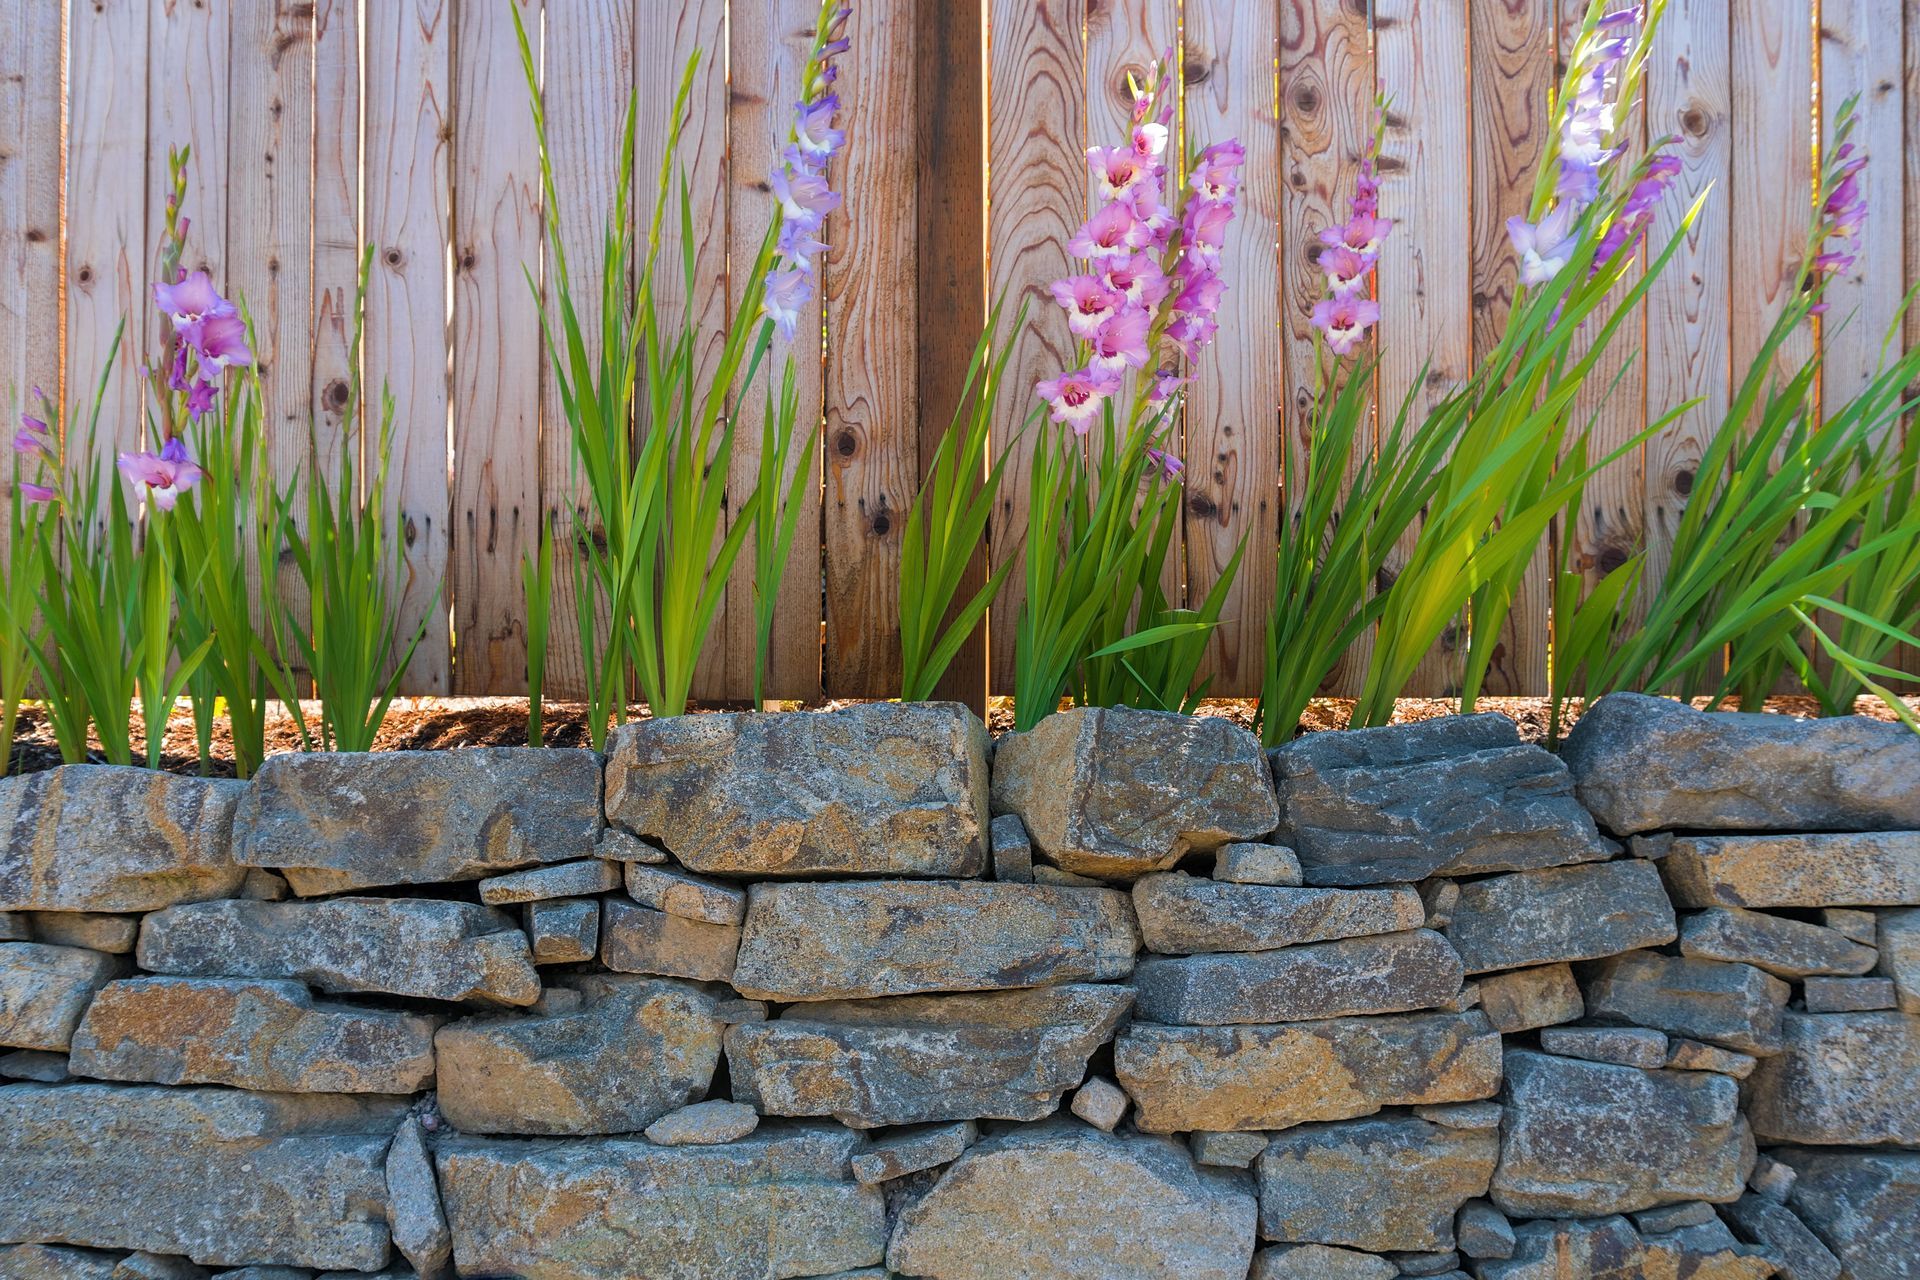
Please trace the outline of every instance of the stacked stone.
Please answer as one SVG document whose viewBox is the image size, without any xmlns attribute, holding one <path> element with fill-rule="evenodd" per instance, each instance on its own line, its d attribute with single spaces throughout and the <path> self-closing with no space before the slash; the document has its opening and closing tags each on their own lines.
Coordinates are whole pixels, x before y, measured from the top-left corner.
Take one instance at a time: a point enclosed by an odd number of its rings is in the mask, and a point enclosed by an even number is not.
<svg viewBox="0 0 1920 1280">
<path fill-rule="evenodd" d="M 311 1279 L 315 1276 L 802 1277 L 1606 1280 L 1920 1276 L 1920 741 L 1893 726 L 1702 714 L 1660 700 L 1614 697 L 1590 710 L 1560 761 L 1492 715 L 1308 738 L 1270 754 L 1228 722 L 1126 710 L 1067 711 L 998 743 L 961 707 L 879 704 L 824 714 L 698 716 L 623 727 L 608 752 L 521 749 L 276 758 L 249 784 L 82 765 L 0 782 L 0 1110 L 0 1277 Z"/>
</svg>

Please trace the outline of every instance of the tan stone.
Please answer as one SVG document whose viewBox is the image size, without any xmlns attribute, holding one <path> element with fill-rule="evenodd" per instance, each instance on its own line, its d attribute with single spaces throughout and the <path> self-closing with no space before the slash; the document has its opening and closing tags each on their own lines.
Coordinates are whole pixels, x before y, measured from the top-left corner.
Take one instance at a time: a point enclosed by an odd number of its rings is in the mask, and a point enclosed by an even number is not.
<svg viewBox="0 0 1920 1280">
<path fill-rule="evenodd" d="M 1453 1216 L 1464 1203 L 1487 1192 L 1500 1145 L 1491 1131 L 1451 1129 L 1406 1115 L 1300 1126 L 1275 1135 L 1257 1164 L 1260 1193 L 1260 1235 L 1275 1241 L 1326 1244 L 1374 1252 L 1447 1250 L 1454 1246 Z"/>
<path fill-rule="evenodd" d="M 524 909 L 524 921 L 530 941 L 533 960 L 536 965 L 589 962 L 598 953 L 601 905 L 596 898 L 555 898 L 529 902 Z"/>
<path fill-rule="evenodd" d="M 138 916 L 87 912 L 38 912 L 33 915 L 32 935 L 34 941 L 113 954 L 131 954 L 136 943 L 140 922 Z"/>
<path fill-rule="evenodd" d="M 128 967 L 123 960 L 96 951 L 37 943 L 0 943 L 0 1046 L 66 1053 L 74 1032 L 94 994 Z"/>
<path fill-rule="evenodd" d="M 1836 1145 L 1883 1145 L 1920 1146 L 1920 1058 L 1920 1016 L 1889 1012 L 1815 1014 L 1791 1012 L 1784 1017 L 1784 1051 L 1760 1061 L 1750 1081 L 1749 1111 L 1756 1134 L 1764 1141 Z"/>
<path fill-rule="evenodd" d="M 621 866 L 595 857 L 576 861 L 535 867 L 483 880 L 478 885 L 481 901 L 488 905 L 510 905 L 599 894 L 619 887 L 621 883 Z"/>
<path fill-rule="evenodd" d="M 673 868 L 631 863 L 626 865 L 625 880 L 628 893 L 641 905 L 676 916 L 715 925 L 740 925 L 745 913 L 746 895 L 743 889 Z"/>
<path fill-rule="evenodd" d="M 1674 901 L 1684 907 L 1730 906 L 1751 908 L 1920 905 L 1920 831 L 1794 835 L 1674 837 L 1661 866 Z"/>
<path fill-rule="evenodd" d="M 607 968 L 620 972 L 676 977 L 699 981 L 729 981 L 733 975 L 742 932 L 739 926 L 706 924 L 611 898 L 602 903 L 601 958 Z"/>
<path fill-rule="evenodd" d="M 1531 968 L 1482 975 L 1477 980 L 1481 1007 L 1497 1031 L 1509 1034 L 1575 1020 L 1584 1015 L 1583 997 L 1568 962 L 1560 962 Z"/>
</svg>

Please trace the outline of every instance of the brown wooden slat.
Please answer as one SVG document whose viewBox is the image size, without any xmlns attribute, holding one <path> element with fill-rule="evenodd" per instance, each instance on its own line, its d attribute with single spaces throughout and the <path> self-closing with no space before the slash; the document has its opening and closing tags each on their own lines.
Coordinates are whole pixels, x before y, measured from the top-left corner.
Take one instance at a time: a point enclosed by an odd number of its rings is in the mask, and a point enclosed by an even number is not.
<svg viewBox="0 0 1920 1280">
<path fill-rule="evenodd" d="M 1902 242 L 1906 247 L 1903 279 L 1909 291 L 1920 284 L 1920 13 L 1910 4 L 1905 10 L 1903 99 L 1904 141 L 1904 224 Z M 1920 675 L 1920 648 L 1901 646 L 1893 665 L 1910 674 Z M 1910 308 L 1906 317 L 1904 339 L 1909 348 L 1920 345 L 1920 308 Z M 1908 433 L 1920 429 L 1912 414 L 1903 427 Z M 1909 692 L 1920 687 L 1920 680 L 1904 685 Z"/>
<path fill-rule="evenodd" d="M 317 456 L 331 465 L 339 446 L 354 371 L 349 364 L 353 302 L 363 250 L 360 204 L 362 182 L 360 122 L 361 96 L 360 28 L 357 5 L 351 0 L 316 0 L 313 30 L 313 174 L 311 224 L 311 284 L 306 319 L 310 319 L 312 429 Z M 290 442 L 284 449 L 277 439 L 274 450 L 277 470 L 284 474 L 294 450 L 306 448 L 304 440 Z M 304 525 L 304 512 L 295 517 Z"/>
<path fill-rule="evenodd" d="M 180 265 L 184 270 L 208 270 L 217 287 L 223 283 L 227 262 L 227 208 L 230 192 L 228 141 L 229 6 L 213 0 L 160 0 L 151 9 L 148 62 L 149 80 L 147 174 L 147 242 L 150 253 L 158 251 L 163 225 L 169 147 L 191 147 L 187 173 L 189 226 Z M 158 350 L 160 316 L 149 299 L 143 299 L 144 330 L 152 350 Z"/>
<path fill-rule="evenodd" d="M 1776 317 L 1789 301 L 1805 237 L 1813 187 L 1810 130 L 1812 60 L 1810 0 L 1733 0 L 1731 12 L 1732 149 L 1729 206 L 1732 262 L 1737 265 L 1732 282 L 1730 339 L 1734 377 L 1737 382 L 1751 365 Z M 1784 375 L 1798 369 L 1812 353 L 1813 336 L 1803 326 L 1779 351 L 1774 367 Z"/>
</svg>

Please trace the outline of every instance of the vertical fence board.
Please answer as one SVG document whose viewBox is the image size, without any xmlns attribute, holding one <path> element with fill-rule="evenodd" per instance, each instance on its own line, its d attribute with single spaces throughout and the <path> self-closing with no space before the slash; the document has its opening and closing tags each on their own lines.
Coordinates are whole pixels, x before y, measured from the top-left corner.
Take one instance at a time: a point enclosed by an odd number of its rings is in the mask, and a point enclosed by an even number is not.
<svg viewBox="0 0 1920 1280">
<path fill-rule="evenodd" d="M 1466 379 L 1472 352 L 1469 201 L 1438 195 L 1457 184 L 1469 146 L 1466 18 L 1461 6 L 1440 0 L 1377 0 L 1375 45 L 1380 86 L 1391 99 L 1382 158 L 1382 212 L 1396 221 L 1382 251 L 1378 274 L 1381 305 L 1379 394 L 1382 418 L 1396 412 L 1411 391 L 1415 416 L 1423 413 Z M 1456 621 L 1417 668 L 1406 695 L 1453 693 L 1458 682 L 1464 632 Z M 1425 366 L 1425 384 L 1415 386 Z"/>
<path fill-rule="evenodd" d="M 1357 165 L 1372 130 L 1375 77 L 1365 4 L 1350 0 L 1282 0 L 1279 57 L 1281 213 L 1281 344 L 1284 356 L 1283 449 L 1294 451 L 1296 473 L 1309 440 L 1318 381 L 1311 311 L 1327 288 L 1317 264 L 1321 231 L 1345 219 L 1357 174 Z M 1373 643 L 1371 628 L 1340 659 L 1328 678 L 1327 692 L 1349 695 L 1360 689 Z M 1362 428 L 1348 472 L 1372 446 L 1371 434 Z M 1290 512 L 1298 508 L 1299 496 L 1282 494 Z"/>
<path fill-rule="evenodd" d="M 157 254 L 164 224 L 169 148 L 190 147 L 186 212 L 190 219 L 180 266 L 186 270 L 206 270 L 220 286 L 227 263 L 227 205 L 230 193 L 228 153 L 229 18 L 227 6 L 214 0 L 161 0 L 150 11 L 147 161 L 147 243 L 149 256 Z M 158 314 L 150 304 L 141 308 L 151 350 L 158 352 Z"/>
<path fill-rule="evenodd" d="M 1471 170 L 1473 363 L 1477 366 L 1499 345 L 1517 289 L 1517 261 L 1505 227 L 1508 217 L 1527 214 L 1534 176 L 1549 133 L 1548 97 L 1555 70 L 1555 0 L 1475 0 L 1471 8 Z M 1503 695 L 1545 690 L 1551 582 L 1551 540 L 1543 538 L 1512 602 L 1486 675 L 1486 692 Z"/>
<path fill-rule="evenodd" d="M 353 303 L 363 248 L 360 206 L 362 189 L 361 110 L 361 36 L 357 5 L 351 0 L 318 0 L 314 7 L 313 50 L 313 176 L 311 222 L 311 277 L 305 314 L 288 320 L 309 326 L 312 363 L 310 380 L 312 416 L 299 424 L 300 437 L 274 446 L 276 468 L 286 468 L 310 446 L 304 434 L 310 422 L 317 465 L 331 470 L 340 447 L 355 369 L 350 366 Z M 304 513 L 296 505 L 296 520 L 304 525 Z"/>
<path fill-rule="evenodd" d="M 1013 439 L 1033 403 L 1034 383 L 1073 366 L 1073 341 L 1046 289 L 1051 281 L 1068 274 L 1072 263 L 1065 246 L 1084 217 L 1086 185 L 1082 138 L 1087 107 L 1080 17 L 1085 0 L 993 0 L 991 10 L 989 156 L 989 293 L 1014 315 L 1024 300 L 1030 305 L 1030 328 L 1015 340 L 995 416 L 995 453 L 1011 448 L 992 532 L 991 553 L 996 566 L 1019 551 L 1025 536 L 1033 441 L 1031 431 Z M 1015 636 L 1024 596 L 1023 567 L 1013 569 L 989 621 L 993 693 L 1013 694 Z M 834 462 L 836 436 L 828 433 L 828 459 Z M 1027 548 L 1028 553 L 1049 554 L 1048 548 Z"/>
<path fill-rule="evenodd" d="M 396 399 L 388 497 L 399 505 L 406 548 L 399 609 L 403 641 L 424 625 L 424 635 L 401 687 L 405 693 L 446 694 L 450 687 L 450 643 L 447 574 L 449 541 L 448 374 L 448 268 L 450 221 L 450 0 L 407 0 L 366 10 L 364 94 L 366 234 L 376 247 L 368 289 L 365 346 L 367 392 L 375 404 L 384 384 Z"/>
<path fill-rule="evenodd" d="M 1197 608 L 1227 569 L 1244 538 L 1247 547 L 1225 601 L 1201 674 L 1214 678 L 1210 692 L 1224 697 L 1258 693 L 1265 656 L 1265 630 L 1274 595 L 1274 571 L 1267 551 L 1278 532 L 1280 462 L 1277 438 L 1280 403 L 1278 109 L 1275 99 L 1276 11 L 1272 4 L 1244 5 L 1231 0 L 1190 0 L 1184 11 L 1188 75 L 1185 111 L 1193 147 L 1237 137 L 1247 147 L 1239 203 L 1222 255 L 1222 274 L 1231 283 L 1221 306 L 1219 338 L 1198 364 L 1187 403 L 1186 534 L 1188 604 Z"/>
<path fill-rule="evenodd" d="M 1812 64 L 1810 0 L 1734 0 L 1731 35 L 1732 99 L 1732 176 L 1728 199 L 1733 275 L 1730 330 L 1733 376 L 1740 379 L 1756 357 L 1772 325 L 1790 299 L 1804 239 L 1811 196 L 1812 164 L 1809 142 Z M 1775 360 L 1776 371 L 1788 376 L 1812 354 L 1812 335 L 1803 327 L 1783 344 Z"/>
<path fill-rule="evenodd" d="M 1905 7 L 1903 106 L 1904 134 L 1904 233 L 1901 240 L 1905 247 L 1904 282 L 1909 291 L 1920 285 L 1920 13 L 1912 4 Z M 1920 648 L 1901 646 L 1892 665 L 1909 674 L 1920 677 Z M 1920 345 L 1920 307 L 1910 307 L 1906 315 L 1904 339 L 1909 348 Z M 1911 413 L 1903 428 L 1910 433 L 1920 429 L 1920 425 Z M 1920 679 L 1902 686 L 1910 693 L 1920 686 Z M 1916 620 L 1910 618 L 1905 621 L 1910 633 Z"/>
<path fill-rule="evenodd" d="M 37 386 L 56 404 L 61 403 L 60 224 L 63 6 L 24 0 L 0 0 L 0 13 L 12 37 L 0 44 L 0 410 L 42 412 L 32 391 Z M 0 494 L 0 552 L 6 545 L 11 488 Z M 17 424 L 11 419 L 2 425 L 10 432 Z"/>
</svg>

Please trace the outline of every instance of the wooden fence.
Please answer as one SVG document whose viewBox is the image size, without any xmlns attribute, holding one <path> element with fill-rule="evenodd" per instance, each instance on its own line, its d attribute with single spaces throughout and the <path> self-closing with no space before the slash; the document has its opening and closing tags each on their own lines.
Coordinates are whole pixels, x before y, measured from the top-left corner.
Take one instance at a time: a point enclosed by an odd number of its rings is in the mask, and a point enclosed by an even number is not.
<svg viewBox="0 0 1920 1280">
<path fill-rule="evenodd" d="M 687 138 L 703 319 L 720 320 L 768 215 L 767 176 L 816 0 L 474 0 L 0 0 L 0 387 L 88 388 L 123 314 L 134 338 L 111 376 L 106 421 L 121 448 L 138 436 L 137 340 L 154 329 L 147 290 L 168 146 L 193 146 L 190 258 L 247 300 L 258 328 L 275 466 L 287 473 L 338 438 L 357 247 L 375 245 L 364 359 L 368 385 L 390 384 L 398 406 L 392 481 L 406 516 L 409 620 L 432 614 L 409 687 L 419 693 L 508 693 L 524 689 L 525 633 L 518 565 L 546 512 L 571 531 L 580 501 L 523 271 L 550 262 L 511 4 L 535 31 L 567 239 L 578 269 L 609 201 L 619 113 L 638 78 L 643 152 L 664 137 L 666 103 L 689 50 L 706 49 Z M 1065 243 L 1088 207 L 1084 146 L 1123 136 L 1126 74 L 1179 36 L 1188 138 L 1241 137 L 1249 157 L 1221 337 L 1195 377 L 1183 417 L 1189 494 L 1180 549 L 1187 592 L 1203 593 L 1244 534 L 1253 544 L 1210 658 L 1219 693 L 1255 690 L 1273 584 L 1261 551 L 1281 521 L 1280 430 L 1305 431 L 1316 233 L 1344 207 L 1377 89 L 1390 95 L 1382 203 L 1397 224 L 1380 269 L 1381 403 L 1396 403 L 1430 358 L 1423 396 L 1457 381 L 1495 340 L 1514 287 L 1503 219 L 1519 209 L 1544 135 L 1557 38 L 1580 4 L 1562 0 L 857 0 L 841 84 L 851 142 L 833 177 L 847 204 L 831 221 L 824 291 L 827 350 L 802 369 L 803 404 L 825 432 L 817 510 L 803 519 L 775 634 L 773 696 L 880 696 L 896 691 L 895 595 L 904 513 L 953 403 L 989 295 L 1034 295 L 1039 322 L 1019 343 L 1000 421 L 1016 422 L 1035 378 L 1063 366 L 1067 337 L 1040 291 L 1070 266 Z M 1861 382 L 1920 258 L 1920 10 L 1916 0 L 1672 0 L 1648 77 L 1646 132 L 1677 135 L 1685 171 L 1663 223 L 1711 183 L 1708 211 L 1643 306 L 1641 347 L 1606 370 L 1618 389 L 1589 403 L 1601 442 L 1625 440 L 1657 409 L 1699 395 L 1705 404 L 1601 477 L 1571 538 L 1582 564 L 1604 567 L 1646 539 L 1657 573 L 1706 431 L 1781 304 L 1808 219 L 1818 120 L 1858 92 L 1868 154 L 1869 247 L 1825 325 L 1828 398 Z M 1548 627 L 1544 558 L 1517 604 L 1492 678 L 1495 692 L 1543 691 Z M 957 697 L 1009 691 L 1019 577 L 948 683 Z M 744 585 L 736 582 L 695 695 L 742 698 L 750 680 L 752 623 Z M 570 574 L 560 567 L 549 687 L 578 684 Z M 1016 467 L 991 543 L 1009 554 L 1024 527 L 1024 471 Z M 1448 646 L 1422 672 L 1422 691 L 1443 692 L 1458 654 Z M 1351 655 L 1335 685 L 1351 689 L 1361 664 Z M 748 440 L 733 474 L 755 472 Z"/>
</svg>

